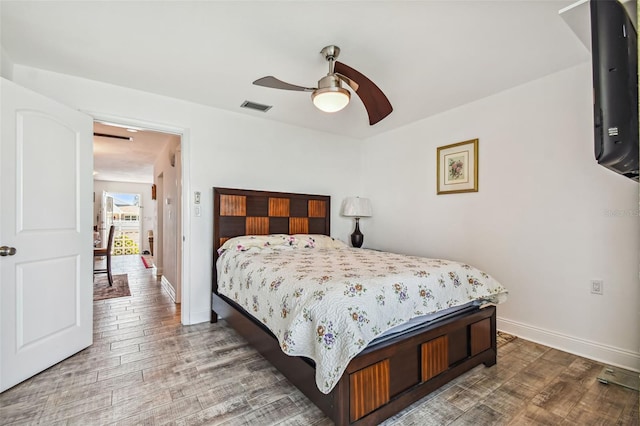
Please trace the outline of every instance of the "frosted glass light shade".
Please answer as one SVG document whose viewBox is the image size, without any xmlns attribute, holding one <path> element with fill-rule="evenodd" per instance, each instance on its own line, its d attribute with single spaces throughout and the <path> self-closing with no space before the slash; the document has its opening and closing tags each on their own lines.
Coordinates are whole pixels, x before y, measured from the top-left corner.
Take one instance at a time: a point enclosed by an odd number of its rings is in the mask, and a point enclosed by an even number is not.
<svg viewBox="0 0 640 426">
<path fill-rule="evenodd" d="M 371 205 L 370 200 L 366 198 L 354 197 L 349 197 L 344 200 L 342 207 L 342 215 L 348 217 L 368 217 L 372 216 L 372 209 Z"/>
<path fill-rule="evenodd" d="M 344 88 L 338 87 L 329 87 L 315 90 L 312 94 L 312 101 L 317 108 L 324 112 L 336 112 L 341 110 L 347 106 L 350 100 L 350 92 Z"/>
</svg>

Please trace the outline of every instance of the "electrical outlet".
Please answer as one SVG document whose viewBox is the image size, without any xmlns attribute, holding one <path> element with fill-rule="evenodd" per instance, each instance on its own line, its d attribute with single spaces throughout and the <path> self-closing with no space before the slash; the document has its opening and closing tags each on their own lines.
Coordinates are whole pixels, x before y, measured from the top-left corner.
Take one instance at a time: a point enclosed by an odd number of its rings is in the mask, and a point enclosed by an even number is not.
<svg viewBox="0 0 640 426">
<path fill-rule="evenodd" d="M 603 280 L 591 280 L 591 292 L 592 294 L 603 295 L 603 284 L 604 286 Z"/>
</svg>

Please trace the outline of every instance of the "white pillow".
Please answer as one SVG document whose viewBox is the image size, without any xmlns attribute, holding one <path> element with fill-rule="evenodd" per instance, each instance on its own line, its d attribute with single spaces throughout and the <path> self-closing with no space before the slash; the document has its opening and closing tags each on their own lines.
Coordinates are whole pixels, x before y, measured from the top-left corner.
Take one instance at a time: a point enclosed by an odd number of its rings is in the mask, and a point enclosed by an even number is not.
<svg viewBox="0 0 640 426">
<path fill-rule="evenodd" d="M 227 240 L 223 244 L 218 250 L 219 255 L 226 250 L 244 251 L 256 247 L 262 248 L 263 247 L 269 247 L 277 245 L 283 245 L 284 238 L 288 236 L 281 234 L 275 234 L 271 235 L 253 235 L 234 237 Z"/>
<path fill-rule="evenodd" d="M 321 249 L 334 248 L 342 248 L 347 247 L 346 244 L 329 236 L 318 234 L 297 234 L 293 235 L 281 234 L 273 234 L 269 235 L 253 235 L 233 237 L 223 243 L 223 244 L 218 250 L 218 255 L 227 250 L 244 251 L 252 248 L 277 247 L 281 247 L 285 246 L 295 248 L 317 248 Z"/>
<path fill-rule="evenodd" d="M 333 238 L 329 236 L 321 234 L 296 234 L 292 236 L 296 239 L 295 245 L 300 248 L 317 248 L 321 249 L 332 248 L 342 248 L 347 247 L 345 243 L 339 240 Z"/>
</svg>

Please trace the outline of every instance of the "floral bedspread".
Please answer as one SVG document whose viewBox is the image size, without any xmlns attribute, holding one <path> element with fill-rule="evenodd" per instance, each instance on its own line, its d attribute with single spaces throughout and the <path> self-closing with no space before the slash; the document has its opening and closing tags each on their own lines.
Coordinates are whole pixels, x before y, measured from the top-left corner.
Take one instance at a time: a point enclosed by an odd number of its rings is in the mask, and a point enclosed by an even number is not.
<svg viewBox="0 0 640 426">
<path fill-rule="evenodd" d="M 275 247 L 255 247 L 224 251 L 218 261 L 218 291 L 235 301 L 261 321 L 276 335 L 283 351 L 289 355 L 306 356 L 316 362 L 316 384 L 322 393 L 329 393 L 341 376 L 349 362 L 375 338 L 387 330 L 414 317 L 465 304 L 473 300 L 486 300 L 492 303 L 500 303 L 506 299 L 506 290 L 489 275 L 469 265 L 448 260 L 430 259 L 362 249 L 342 248 L 307 248 L 279 246 Z"/>
</svg>

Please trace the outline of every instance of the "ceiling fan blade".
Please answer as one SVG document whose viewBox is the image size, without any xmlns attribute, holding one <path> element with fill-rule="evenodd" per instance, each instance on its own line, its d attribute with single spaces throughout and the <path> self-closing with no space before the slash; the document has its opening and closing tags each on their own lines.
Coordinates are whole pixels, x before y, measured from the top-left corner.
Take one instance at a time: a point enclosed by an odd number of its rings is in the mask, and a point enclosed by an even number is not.
<svg viewBox="0 0 640 426">
<path fill-rule="evenodd" d="M 335 73 L 347 78 L 346 82 L 354 89 L 362 101 L 367 111 L 369 117 L 370 125 L 373 125 L 382 120 L 391 113 L 393 109 L 388 99 L 380 89 L 368 78 L 356 70 L 340 62 L 335 61 Z M 356 82 L 357 88 L 353 87 L 349 81 Z"/>
<path fill-rule="evenodd" d="M 268 76 L 256 80 L 252 83 L 255 85 L 271 88 L 296 91 L 303 91 L 310 92 L 315 90 L 315 88 L 311 88 L 290 84 L 280 80 L 272 76 Z"/>
</svg>

